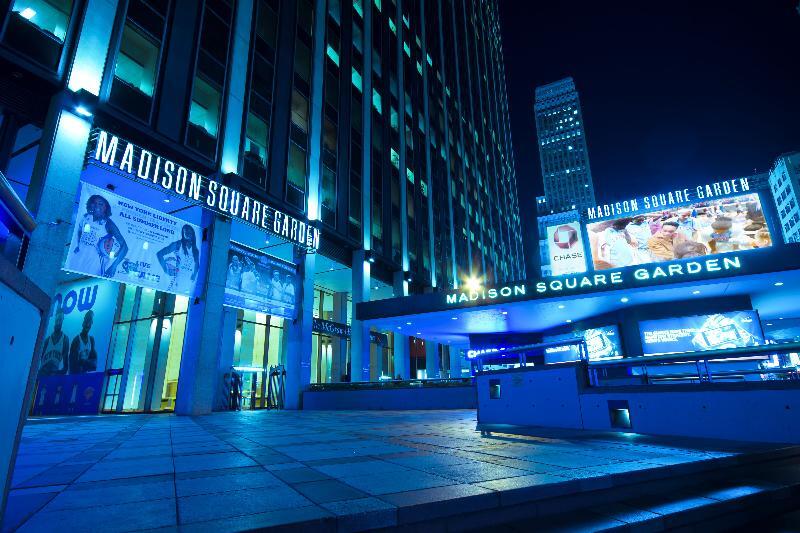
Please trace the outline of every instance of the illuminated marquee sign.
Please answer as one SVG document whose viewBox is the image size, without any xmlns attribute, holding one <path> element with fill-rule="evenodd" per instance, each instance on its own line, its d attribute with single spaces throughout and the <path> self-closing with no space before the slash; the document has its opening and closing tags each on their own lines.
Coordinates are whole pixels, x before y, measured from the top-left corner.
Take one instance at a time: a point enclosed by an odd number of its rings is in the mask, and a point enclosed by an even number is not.
<svg viewBox="0 0 800 533">
<path fill-rule="evenodd" d="M 161 188 L 190 202 L 273 233 L 309 250 L 317 250 L 320 242 L 320 230 L 308 223 L 297 219 L 220 182 L 196 173 L 170 160 L 146 150 L 101 129 L 93 131 L 93 143 L 88 152 L 89 160 L 108 166 L 135 180 L 141 180 Z"/>
<path fill-rule="evenodd" d="M 585 214 L 587 219 L 592 220 L 608 217 L 628 214 L 637 212 L 641 210 L 647 211 L 664 209 L 682 204 L 713 199 L 737 193 L 745 193 L 750 191 L 750 186 L 747 178 L 737 178 L 698 186 L 693 189 L 686 188 L 622 201 L 609 204 L 605 204 L 589 207 Z"/>
<path fill-rule="evenodd" d="M 638 268 L 606 273 L 593 273 L 543 279 L 506 285 L 500 287 L 478 290 L 454 292 L 446 295 L 446 305 L 468 304 L 474 302 L 484 302 L 505 301 L 517 299 L 524 300 L 527 295 L 536 296 L 551 296 L 617 288 L 628 285 L 657 284 L 662 281 L 682 279 L 708 274 L 712 274 L 741 270 L 742 264 L 740 256 L 734 255 L 729 257 L 701 259 L 667 264 L 646 265 Z"/>
</svg>

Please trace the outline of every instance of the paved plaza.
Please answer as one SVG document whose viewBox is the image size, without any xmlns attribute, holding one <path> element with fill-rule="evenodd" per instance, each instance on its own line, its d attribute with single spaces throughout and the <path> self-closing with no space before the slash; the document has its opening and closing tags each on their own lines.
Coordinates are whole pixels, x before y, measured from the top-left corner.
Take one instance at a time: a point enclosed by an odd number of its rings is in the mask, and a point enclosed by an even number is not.
<svg viewBox="0 0 800 533">
<path fill-rule="evenodd" d="M 135 415 L 31 420 L 24 430 L 3 530 L 36 531 L 131 531 L 161 528 L 186 530 L 229 531 L 289 524 L 344 530 L 400 525 L 436 517 L 510 505 L 540 495 L 565 494 L 625 473 L 646 471 L 734 455 L 754 447 L 651 438 L 633 435 L 541 430 L 536 437 L 482 436 L 476 430 L 475 410 L 398 412 L 266 411 L 223 413 L 193 418 L 168 415 Z"/>
</svg>

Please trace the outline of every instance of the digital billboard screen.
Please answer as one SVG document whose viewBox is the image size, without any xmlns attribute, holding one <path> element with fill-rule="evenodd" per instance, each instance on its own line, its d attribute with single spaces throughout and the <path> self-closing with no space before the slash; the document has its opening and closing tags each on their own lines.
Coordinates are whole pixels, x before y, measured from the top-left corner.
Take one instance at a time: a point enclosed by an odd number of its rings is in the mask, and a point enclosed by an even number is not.
<svg viewBox="0 0 800 533">
<path fill-rule="evenodd" d="M 700 201 L 686 206 L 631 215 L 587 224 L 587 228 L 594 269 L 599 270 L 621 268 L 636 265 L 693 258 L 772 246 L 772 237 L 764 215 L 758 194 L 751 193 L 716 200 Z"/>
<path fill-rule="evenodd" d="M 223 303 L 228 306 L 293 319 L 297 317 L 297 302 L 299 281 L 295 265 L 270 256 L 260 251 L 249 248 L 232 241 L 228 254 L 228 265 Z"/>
<path fill-rule="evenodd" d="M 765 344 L 759 317 L 755 311 L 732 312 L 643 321 L 639 325 L 644 355 L 654 355 L 703 351 L 737 348 Z"/>
<path fill-rule="evenodd" d="M 583 241 L 579 222 L 569 222 L 563 224 L 553 225 L 546 228 L 551 268 L 553 276 L 586 272 L 586 261 Z"/>
<path fill-rule="evenodd" d="M 569 333 L 545 337 L 545 342 L 553 342 L 583 338 L 586 343 L 587 350 L 590 361 L 609 359 L 614 359 L 622 357 L 622 349 L 617 325 L 610 325 L 583 330 L 579 329 Z M 576 346 L 562 346 L 545 349 L 550 363 L 556 358 L 560 361 L 576 360 L 580 357 Z"/>
</svg>

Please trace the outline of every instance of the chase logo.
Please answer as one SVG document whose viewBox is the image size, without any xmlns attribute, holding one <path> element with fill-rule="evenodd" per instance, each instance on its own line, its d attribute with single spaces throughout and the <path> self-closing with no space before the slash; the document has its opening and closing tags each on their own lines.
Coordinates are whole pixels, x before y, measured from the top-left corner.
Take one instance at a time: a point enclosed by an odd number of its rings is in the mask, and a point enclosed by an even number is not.
<svg viewBox="0 0 800 533">
<path fill-rule="evenodd" d="M 567 225 L 560 225 L 555 231 L 553 237 L 553 241 L 556 246 L 562 249 L 569 249 L 578 243 L 578 234 L 574 227 Z"/>
</svg>

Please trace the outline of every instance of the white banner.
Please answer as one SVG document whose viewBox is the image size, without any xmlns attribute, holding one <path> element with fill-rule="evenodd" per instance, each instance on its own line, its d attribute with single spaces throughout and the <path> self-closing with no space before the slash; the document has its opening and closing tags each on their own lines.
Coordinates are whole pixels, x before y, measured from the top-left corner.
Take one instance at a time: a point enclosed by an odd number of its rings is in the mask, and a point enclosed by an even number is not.
<svg viewBox="0 0 800 533">
<path fill-rule="evenodd" d="M 201 229 L 182 220 L 87 183 L 82 183 L 77 216 L 64 269 L 71 271 L 183 295 L 190 295 L 194 293 L 201 260 L 199 243 L 201 236 Z"/>
<path fill-rule="evenodd" d="M 552 271 L 552 275 L 557 276 L 566 274 L 581 273 L 586 272 L 586 261 L 584 247 L 579 222 L 570 222 L 547 227 L 548 249 Z"/>
</svg>

